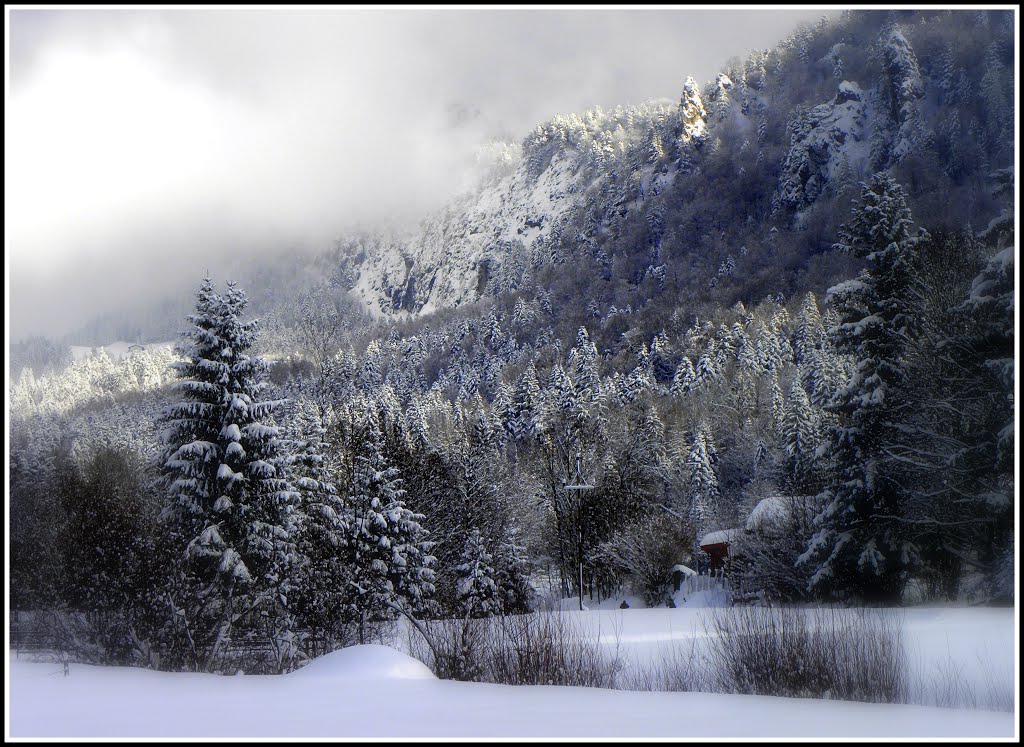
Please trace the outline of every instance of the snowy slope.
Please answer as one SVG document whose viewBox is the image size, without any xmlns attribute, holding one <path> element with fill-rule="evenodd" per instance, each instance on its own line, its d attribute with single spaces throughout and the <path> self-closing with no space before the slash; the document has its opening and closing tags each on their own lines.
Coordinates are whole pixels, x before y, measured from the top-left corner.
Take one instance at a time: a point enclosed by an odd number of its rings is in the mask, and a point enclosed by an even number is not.
<svg viewBox="0 0 1024 747">
<path fill-rule="evenodd" d="M 478 300 L 482 296 L 529 287 L 530 270 L 551 261 L 550 248 L 563 229 L 579 231 L 577 216 L 622 214 L 631 210 L 644 210 L 643 199 L 671 189 L 678 173 L 692 171 L 692 155 L 713 139 L 716 128 L 727 124 L 748 138 L 737 158 L 753 157 L 750 141 L 757 139 L 757 117 L 765 105 L 760 96 L 747 91 L 744 98 L 734 98 L 735 84 L 722 74 L 701 94 L 695 81 L 687 77 L 678 105 L 649 102 L 676 135 L 683 156 L 656 169 L 653 163 L 624 159 L 616 155 L 650 134 L 641 124 L 623 126 L 592 112 L 581 117 L 557 117 L 544 127 L 564 128 L 562 141 L 551 135 L 544 141 L 551 155 L 538 164 L 517 152 L 507 152 L 503 169 L 422 221 L 416 230 L 403 234 L 379 234 L 350 240 L 338 257 L 344 282 L 374 316 L 426 313 Z M 782 202 L 798 210 L 812 203 L 834 182 L 853 183 L 867 169 L 870 113 L 867 94 L 856 81 L 842 81 L 831 101 L 799 110 L 792 127 L 791 144 L 780 173 L 778 191 Z M 573 139 L 587 117 L 603 123 L 594 127 L 598 135 L 585 146 Z M 608 226 L 604 224 L 587 229 L 607 233 Z M 591 147 L 599 152 L 595 162 Z"/>
<path fill-rule="evenodd" d="M 522 145 L 498 144 L 503 167 L 482 185 L 454 199 L 406 235 L 374 236 L 354 241 L 341 259 L 343 281 L 373 314 L 419 314 L 517 290 L 529 291 L 543 265 L 569 271 L 573 262 L 600 264 L 604 280 L 635 286 L 664 263 L 669 283 L 674 273 L 685 284 L 692 269 L 685 260 L 690 251 L 703 251 L 697 262 L 715 266 L 727 256 L 727 234 L 742 246 L 774 230 L 799 233 L 812 224 L 823 237 L 834 233 L 841 218 L 827 210 L 874 171 L 891 169 L 922 155 L 931 166 L 917 165 L 927 182 L 938 158 L 952 175 L 958 193 L 967 187 L 957 182 L 980 160 L 952 162 L 975 149 L 978 132 L 967 134 L 968 111 L 977 123 L 990 119 L 983 111 L 1008 107 L 1008 90 L 995 47 L 986 52 L 987 85 L 978 80 L 978 47 L 969 54 L 948 43 L 963 22 L 976 26 L 980 38 L 988 21 L 927 13 L 891 25 L 882 13 L 852 17 L 798 32 L 774 49 L 756 52 L 701 87 L 688 77 L 677 102 L 648 103 L 619 115 L 599 110 L 554 117 L 525 138 Z M 714 183 L 720 206 L 702 193 Z M 693 203 L 704 209 L 697 216 L 687 213 Z M 758 227 L 742 230 L 736 218 Z"/>
</svg>

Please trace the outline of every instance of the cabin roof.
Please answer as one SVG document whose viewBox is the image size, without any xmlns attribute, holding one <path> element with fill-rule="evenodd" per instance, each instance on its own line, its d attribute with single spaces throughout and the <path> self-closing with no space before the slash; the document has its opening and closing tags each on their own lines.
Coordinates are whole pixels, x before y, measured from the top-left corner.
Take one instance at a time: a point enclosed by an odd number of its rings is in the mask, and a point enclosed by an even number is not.
<svg viewBox="0 0 1024 747">
<path fill-rule="evenodd" d="M 732 541 L 733 537 L 740 531 L 738 528 L 725 529 L 714 531 L 707 534 L 701 539 L 700 544 L 703 547 L 709 545 L 728 543 Z"/>
</svg>

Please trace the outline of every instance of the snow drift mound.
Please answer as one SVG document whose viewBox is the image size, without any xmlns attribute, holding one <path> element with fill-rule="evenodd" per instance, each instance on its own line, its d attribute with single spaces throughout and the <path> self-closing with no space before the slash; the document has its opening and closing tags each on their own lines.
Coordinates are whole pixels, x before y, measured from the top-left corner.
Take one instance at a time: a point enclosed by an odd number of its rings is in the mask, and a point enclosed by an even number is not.
<svg viewBox="0 0 1024 747">
<path fill-rule="evenodd" d="M 294 677 L 324 677 L 350 679 L 437 679 L 427 666 L 418 660 L 394 649 L 380 644 L 364 644 L 341 649 L 317 658 L 287 676 Z"/>
</svg>

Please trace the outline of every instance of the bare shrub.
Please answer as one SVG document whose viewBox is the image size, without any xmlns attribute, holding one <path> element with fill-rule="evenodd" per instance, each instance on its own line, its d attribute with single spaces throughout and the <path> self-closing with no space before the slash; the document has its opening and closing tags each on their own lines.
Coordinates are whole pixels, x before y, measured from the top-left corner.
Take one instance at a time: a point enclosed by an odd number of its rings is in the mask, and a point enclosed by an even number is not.
<svg viewBox="0 0 1024 747">
<path fill-rule="evenodd" d="M 984 691 L 979 700 L 979 707 L 985 709 L 1006 712 L 1014 712 L 1016 695 L 1014 681 L 1012 659 L 1003 659 L 1001 667 L 994 666 L 989 657 L 982 658 L 979 653 L 979 661 L 986 675 L 984 686 Z M 1006 676 L 999 676 L 1004 672 Z"/>
<path fill-rule="evenodd" d="M 937 662 L 935 666 L 936 670 L 934 675 L 924 682 L 916 699 L 926 704 L 942 707 L 957 708 L 977 708 L 978 703 L 976 690 L 970 682 L 963 676 L 965 667 L 962 663 L 957 665 L 947 654 L 947 659 Z"/>
<path fill-rule="evenodd" d="M 599 640 L 588 640 L 584 633 L 563 614 L 553 611 L 543 611 L 535 614 L 495 618 L 492 626 L 487 659 L 490 681 L 518 685 L 564 685 L 615 688 L 617 672 L 622 668 L 617 646 L 615 656 L 608 656 L 602 650 Z"/>
<path fill-rule="evenodd" d="M 146 642 L 140 639 L 131 623 L 124 615 L 110 612 L 75 612 L 63 610 L 49 610 L 32 616 L 31 628 L 35 637 L 42 642 L 43 648 L 57 655 L 61 661 L 113 666 L 153 666 L 152 651 Z"/>
<path fill-rule="evenodd" d="M 907 663 L 897 618 L 883 610 L 838 610 L 825 608 L 806 611 L 795 608 L 753 607 L 715 610 L 709 617 L 712 636 L 707 654 L 712 691 L 795 697 L 812 697 L 870 702 L 907 703 L 906 671 Z"/>
<path fill-rule="evenodd" d="M 409 629 L 409 649 L 411 654 L 425 663 L 438 678 L 466 681 L 484 681 L 484 660 L 490 623 L 487 618 L 467 618 L 459 620 L 434 620 L 422 621 L 419 627 Z"/>
<path fill-rule="evenodd" d="M 516 685 L 560 685 L 614 688 L 622 664 L 617 645 L 615 655 L 605 654 L 599 640 L 591 640 L 564 614 L 554 611 L 541 611 L 533 614 L 476 619 L 429 621 L 409 633 L 409 651 L 430 667 L 439 678 Z"/>
</svg>

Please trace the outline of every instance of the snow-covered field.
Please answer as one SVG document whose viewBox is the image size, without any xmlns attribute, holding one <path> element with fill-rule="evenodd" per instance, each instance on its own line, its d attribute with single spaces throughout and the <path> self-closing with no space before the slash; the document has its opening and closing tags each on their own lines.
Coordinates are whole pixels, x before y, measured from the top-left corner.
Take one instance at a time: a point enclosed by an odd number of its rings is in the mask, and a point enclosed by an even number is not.
<svg viewBox="0 0 1024 747">
<path fill-rule="evenodd" d="M 1014 737 L 1018 730 L 1016 713 L 737 695 L 637 692 L 568 687 L 521 687 L 436 680 L 424 665 L 393 649 L 374 645 L 340 650 L 287 675 L 226 677 L 71 664 L 68 677 L 58 664 L 11 659 L 9 670 L 9 736 L 16 737 L 600 737 L 874 737 Z M 902 611 L 905 638 L 922 671 L 951 667 L 980 689 L 993 686 L 1014 688 L 1016 658 L 1014 609 L 919 608 Z M 632 663 L 656 656 L 671 642 L 705 635 L 701 609 L 630 609 L 568 613 L 607 646 L 616 646 Z"/>
<path fill-rule="evenodd" d="M 910 682 L 921 682 L 953 672 L 963 685 L 971 685 L 981 700 L 992 690 L 1013 691 L 1015 682 L 1016 646 L 1014 610 L 1008 608 L 961 607 L 920 607 L 888 611 L 900 624 L 909 661 L 912 667 Z M 712 626 L 706 620 L 710 610 L 696 606 L 676 609 L 602 609 L 565 613 L 606 647 L 618 649 L 628 664 L 641 664 L 662 657 L 670 645 L 706 639 Z M 840 610 L 838 614 L 856 614 L 853 610 Z"/>
</svg>

